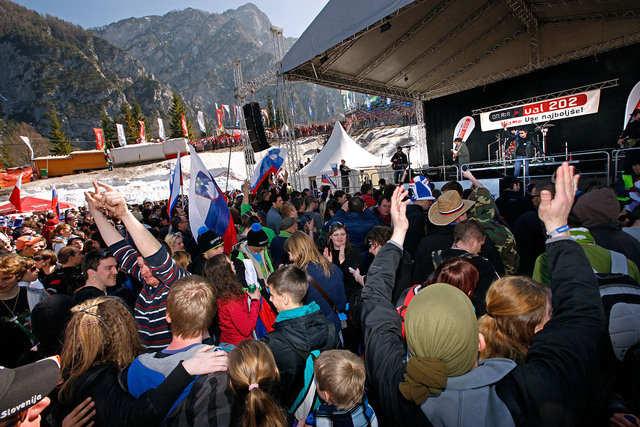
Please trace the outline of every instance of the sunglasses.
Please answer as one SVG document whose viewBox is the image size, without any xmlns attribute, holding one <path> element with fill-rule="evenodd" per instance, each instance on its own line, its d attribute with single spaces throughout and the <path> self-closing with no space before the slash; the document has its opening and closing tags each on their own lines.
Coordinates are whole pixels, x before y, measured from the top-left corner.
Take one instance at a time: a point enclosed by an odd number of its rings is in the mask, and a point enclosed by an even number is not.
<svg viewBox="0 0 640 427">
<path fill-rule="evenodd" d="M 32 273 L 37 271 L 38 269 L 38 267 L 36 266 L 32 266 L 28 271 L 32 272 Z"/>
</svg>

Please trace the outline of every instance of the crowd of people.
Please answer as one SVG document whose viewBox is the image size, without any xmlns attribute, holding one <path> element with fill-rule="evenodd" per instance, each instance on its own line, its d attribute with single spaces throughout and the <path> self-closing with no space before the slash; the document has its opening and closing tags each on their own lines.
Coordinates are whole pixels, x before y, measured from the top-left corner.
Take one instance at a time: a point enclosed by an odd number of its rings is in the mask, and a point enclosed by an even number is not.
<svg viewBox="0 0 640 427">
<path fill-rule="evenodd" d="M 462 175 L 473 184 L 466 190 L 454 180 L 437 189 L 423 176 L 414 177 L 408 186 L 363 184 L 359 192 L 294 190 L 282 179 L 251 195 L 248 184 L 227 202 L 236 228 L 237 242 L 227 254 L 224 239 L 211 229 L 192 235 L 187 203 L 180 203 L 169 213 L 166 200 L 129 205 L 119 191 L 101 182 L 85 190 L 86 206 L 64 212 L 37 214 L 1 231 L 0 278 L 0 366 L 0 425 L 202 425 L 275 426 L 506 425 L 640 425 L 640 199 L 619 200 L 611 187 L 583 182 L 565 162 L 551 180 L 523 186 L 517 178 L 504 177 L 497 199 L 467 169 Z M 640 178 L 639 160 L 629 172 L 633 183 Z"/>
</svg>

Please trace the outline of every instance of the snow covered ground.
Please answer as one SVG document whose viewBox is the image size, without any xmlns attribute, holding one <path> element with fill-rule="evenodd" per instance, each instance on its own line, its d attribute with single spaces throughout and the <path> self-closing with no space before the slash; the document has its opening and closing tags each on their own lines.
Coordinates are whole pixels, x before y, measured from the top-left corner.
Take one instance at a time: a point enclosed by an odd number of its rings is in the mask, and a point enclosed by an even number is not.
<svg viewBox="0 0 640 427">
<path fill-rule="evenodd" d="M 56 185 L 59 200 L 80 206 L 85 204 L 84 191 L 92 188 L 92 182 L 101 181 L 118 189 L 130 203 L 140 203 L 146 200 L 154 201 L 169 198 L 169 174 L 175 163 L 175 159 L 151 164 L 116 168 L 112 171 L 104 170 L 40 180 L 23 184 L 22 189 L 23 196 L 27 195 L 45 199 L 51 199 L 52 186 Z M 231 152 L 228 186 L 226 173 L 229 162 L 229 151 L 198 153 L 203 162 L 215 178 L 218 185 L 223 191 L 227 189 L 241 189 L 242 181 L 247 177 L 242 150 Z M 388 165 L 397 145 L 408 145 L 409 126 L 405 127 L 373 129 L 360 135 L 355 140 L 368 151 L 381 158 L 381 165 Z M 320 148 L 324 139 L 319 136 L 299 140 L 300 158 L 304 160 L 312 155 L 316 148 Z M 187 155 L 181 162 L 183 172 L 188 176 L 190 169 L 190 159 Z M 1 203 L 7 202 L 11 190 L 5 189 L 0 198 Z M 412 145 L 414 144 L 415 126 L 411 128 Z M 185 179 L 183 184 L 187 195 L 189 181 Z M 256 155 L 256 161 L 260 161 L 265 152 Z M 412 164 L 418 163 L 412 157 Z"/>
</svg>

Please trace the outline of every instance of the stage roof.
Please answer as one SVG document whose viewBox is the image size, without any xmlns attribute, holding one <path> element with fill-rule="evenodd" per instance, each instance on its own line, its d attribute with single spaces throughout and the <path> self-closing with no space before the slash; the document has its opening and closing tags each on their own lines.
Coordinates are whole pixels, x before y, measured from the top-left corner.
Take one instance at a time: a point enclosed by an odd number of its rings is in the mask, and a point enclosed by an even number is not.
<svg viewBox="0 0 640 427">
<path fill-rule="evenodd" d="M 283 58 L 281 70 L 291 80 L 302 80 L 326 86 L 404 100 L 428 100 L 528 73 L 533 71 L 640 42 L 640 3 L 636 0 L 408 0 L 331 0 Z"/>
</svg>

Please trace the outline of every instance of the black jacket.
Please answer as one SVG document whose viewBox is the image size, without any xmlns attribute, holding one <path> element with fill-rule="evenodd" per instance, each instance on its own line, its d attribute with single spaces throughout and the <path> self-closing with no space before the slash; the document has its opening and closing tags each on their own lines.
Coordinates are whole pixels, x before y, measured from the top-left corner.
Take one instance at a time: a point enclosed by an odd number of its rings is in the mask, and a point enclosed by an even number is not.
<svg viewBox="0 0 640 427">
<path fill-rule="evenodd" d="M 271 349 L 280 374 L 280 382 L 274 389 L 274 395 L 281 403 L 284 408 L 290 408 L 304 385 L 304 370 L 306 361 L 288 344 L 286 340 L 300 352 L 307 354 L 314 350 L 322 351 L 339 348 L 340 343 L 335 326 L 324 315 L 320 309 L 300 317 L 279 321 L 274 324 L 274 330 L 266 335 L 261 340 Z"/>
<path fill-rule="evenodd" d="M 407 206 L 406 211 L 406 215 L 409 222 L 409 227 L 403 247 L 407 250 L 413 259 L 416 259 L 416 255 L 419 244 L 425 235 L 425 231 L 426 213 L 421 206 L 412 204 Z"/>
<path fill-rule="evenodd" d="M 622 231 L 618 223 L 604 223 L 594 226 L 588 227 L 590 233 L 595 240 L 596 244 L 610 250 L 622 253 L 626 257 L 634 262 L 638 266 L 640 266 L 640 242 L 630 235 Z"/>
<path fill-rule="evenodd" d="M 95 405 L 96 414 L 92 420 L 95 426 L 158 426 L 182 391 L 195 377 L 188 374 L 180 363 L 159 386 L 144 393 L 137 399 L 122 389 L 118 381 L 118 368 L 110 363 L 93 367 L 83 375 L 75 379 L 70 396 L 61 403 L 52 408 L 51 417 L 52 425 L 62 425 L 63 418 L 87 397 L 91 397 Z"/>
<path fill-rule="evenodd" d="M 497 393 L 509 410 L 516 425 L 574 425 L 589 399 L 591 383 L 597 371 L 605 336 L 605 320 L 597 281 L 580 245 L 561 236 L 546 245 L 552 279 L 553 297 L 553 317 L 533 339 L 524 365 L 518 366 L 497 384 Z M 385 244 L 372 264 L 367 281 L 362 293 L 362 311 L 361 320 L 364 328 L 365 364 L 371 387 L 369 391 L 370 400 L 381 425 L 428 425 L 418 406 L 403 398 L 398 389 L 406 368 L 406 348 L 402 339 L 400 318 L 390 299 L 397 264 L 401 255 L 400 247 L 392 241 Z"/>
</svg>

